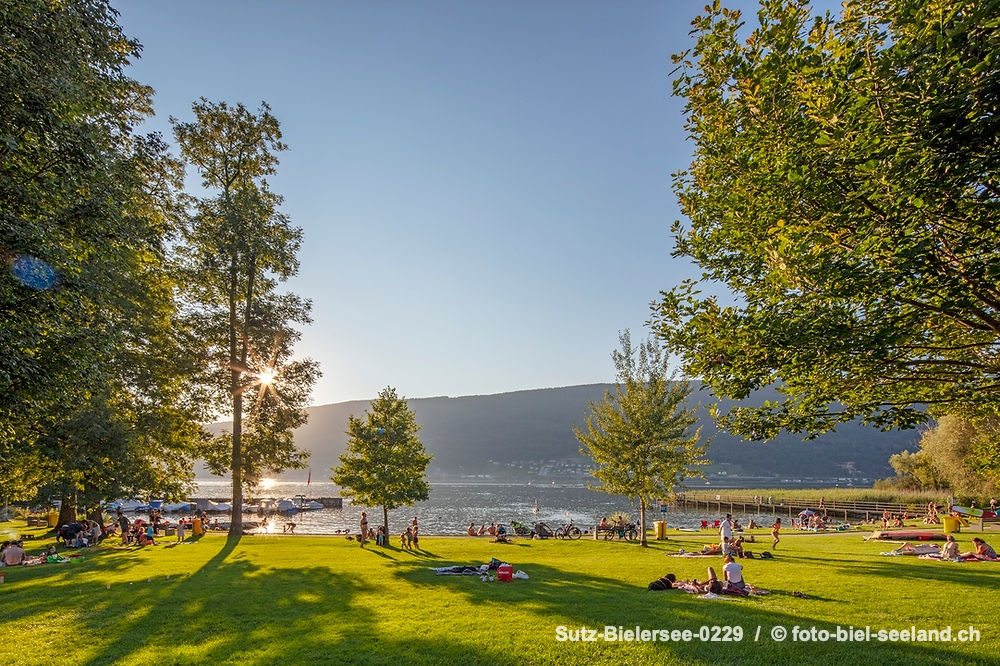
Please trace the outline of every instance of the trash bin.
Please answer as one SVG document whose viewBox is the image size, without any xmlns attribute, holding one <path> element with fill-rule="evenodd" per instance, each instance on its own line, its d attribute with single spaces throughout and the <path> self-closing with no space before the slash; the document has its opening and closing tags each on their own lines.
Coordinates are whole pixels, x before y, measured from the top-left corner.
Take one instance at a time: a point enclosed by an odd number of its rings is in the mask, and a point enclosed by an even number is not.
<svg viewBox="0 0 1000 666">
<path fill-rule="evenodd" d="M 192 526 L 192 533 L 194 536 L 198 536 L 202 535 L 202 520 L 199 518 L 194 518 Z"/>
<path fill-rule="evenodd" d="M 49 512 L 47 515 L 47 523 L 48 527 L 53 528 L 57 527 L 58 525 L 59 514 L 55 512 Z"/>
<path fill-rule="evenodd" d="M 943 530 L 944 534 L 956 533 L 960 532 L 960 523 L 958 518 L 948 515 L 942 516 Z"/>
<path fill-rule="evenodd" d="M 668 537 L 666 535 L 667 525 L 667 521 L 655 521 L 654 524 L 655 538 L 658 540 L 664 540 Z"/>
</svg>

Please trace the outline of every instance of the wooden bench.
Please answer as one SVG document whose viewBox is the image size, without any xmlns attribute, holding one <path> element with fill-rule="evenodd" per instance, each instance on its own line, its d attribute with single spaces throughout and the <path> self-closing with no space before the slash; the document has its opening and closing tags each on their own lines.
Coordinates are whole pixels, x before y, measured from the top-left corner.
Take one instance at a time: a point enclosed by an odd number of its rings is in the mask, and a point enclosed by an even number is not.
<svg viewBox="0 0 1000 666">
<path fill-rule="evenodd" d="M 969 530 L 975 532 L 982 532 L 1000 525 L 1000 517 L 993 517 L 989 518 L 981 517 L 977 519 L 972 519 L 970 516 L 967 520 L 969 526 Z"/>
</svg>

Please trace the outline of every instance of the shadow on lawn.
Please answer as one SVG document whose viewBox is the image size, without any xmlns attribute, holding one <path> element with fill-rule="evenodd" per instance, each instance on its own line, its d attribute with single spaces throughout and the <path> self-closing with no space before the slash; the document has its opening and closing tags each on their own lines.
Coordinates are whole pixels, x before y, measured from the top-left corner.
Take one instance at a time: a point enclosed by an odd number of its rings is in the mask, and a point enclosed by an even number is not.
<svg viewBox="0 0 1000 666">
<path fill-rule="evenodd" d="M 774 642 L 769 631 L 776 626 L 835 631 L 837 626 L 824 619 L 810 617 L 806 606 L 800 615 L 787 612 L 790 594 L 779 592 L 767 596 L 710 600 L 676 591 L 651 592 L 627 583 L 534 563 L 524 566 L 531 578 L 508 583 L 482 582 L 478 576 L 438 576 L 424 568 L 401 567 L 394 573 L 402 582 L 432 590 L 445 586 L 465 596 L 471 607 L 484 616 L 501 615 L 515 607 L 538 618 L 523 629 L 529 644 L 555 641 L 556 627 L 602 629 L 606 626 L 639 627 L 650 629 L 689 629 L 696 633 L 703 627 L 742 627 L 745 636 L 741 642 L 601 643 L 565 643 L 567 662 L 601 663 L 619 659 L 623 649 L 646 654 L 638 661 L 705 664 L 729 663 L 764 664 L 803 662 L 856 664 L 861 658 L 867 664 L 932 664 L 956 666 L 973 662 L 967 652 L 951 651 L 935 643 L 828 643 Z M 908 629 L 909 625 L 874 628 Z M 759 641 L 754 640 L 758 627 L 762 628 Z M 814 596 L 810 600 L 825 600 Z"/>
<path fill-rule="evenodd" d="M 802 663 L 929 664 L 956 666 L 973 662 L 968 652 L 951 651 L 935 644 L 828 644 L 776 643 L 770 639 L 770 628 L 777 625 L 835 629 L 830 623 L 808 616 L 810 606 L 804 603 L 802 613 L 789 612 L 785 595 L 729 601 L 706 601 L 678 592 L 651 593 L 631 582 L 535 563 L 522 566 L 532 578 L 511 583 L 482 583 L 477 576 L 437 577 L 428 568 L 429 561 L 390 547 L 380 554 L 395 561 L 372 560 L 373 578 L 339 573 L 327 563 L 257 564 L 251 551 L 236 548 L 240 540 L 209 540 L 198 547 L 218 550 L 198 570 L 187 576 L 98 590 L 86 612 L 77 619 L 88 647 L 59 662 L 84 664 L 139 663 L 340 664 L 478 664 L 502 666 L 524 663 L 535 657 L 531 647 L 540 646 L 537 662 L 611 663 L 623 660 L 629 663 L 748 664 Z M 702 626 L 741 626 L 746 634 L 742 643 L 595 644 L 565 643 L 553 650 L 556 626 L 601 628 L 608 625 L 697 630 Z M 429 598 L 444 588 L 466 600 L 460 612 L 439 617 L 401 612 L 378 615 L 374 610 L 382 602 L 391 610 L 396 589 L 415 588 Z M 89 572 L 90 583 L 98 583 L 98 571 L 126 569 L 136 560 L 124 552 L 121 557 L 100 558 L 100 570 Z M 72 565 L 58 565 L 51 572 L 64 578 L 50 581 L 68 595 L 76 592 Z M 528 623 L 508 625 L 504 636 L 494 626 L 515 609 Z M 752 641 L 758 625 L 763 629 L 759 644 Z M 21 595 L 33 610 L 43 610 Z"/>
<path fill-rule="evenodd" d="M 512 665 L 524 660 L 457 641 L 428 637 L 417 632 L 402 637 L 386 634 L 367 604 L 374 596 L 388 593 L 350 575 L 338 573 L 325 565 L 272 567 L 255 564 L 246 551 L 236 549 L 240 539 L 228 539 L 218 552 L 192 575 L 160 585 L 128 588 L 132 613 L 113 622 L 113 638 L 82 662 L 88 666 L 113 663 L 147 663 L 332 664 L 348 663 L 373 664 L 446 663 Z M 94 619 L 88 629 L 96 634 L 107 633 L 106 619 L 99 623 Z M 103 610 L 114 612 L 113 600 L 108 600 Z M 391 555 L 372 550 L 384 558 Z"/>
</svg>

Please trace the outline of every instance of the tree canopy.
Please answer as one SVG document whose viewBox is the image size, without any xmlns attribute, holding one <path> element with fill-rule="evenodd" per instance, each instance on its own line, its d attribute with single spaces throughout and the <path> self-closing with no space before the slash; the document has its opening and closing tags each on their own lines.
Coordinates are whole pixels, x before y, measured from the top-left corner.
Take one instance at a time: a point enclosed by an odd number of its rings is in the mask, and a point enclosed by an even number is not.
<svg viewBox="0 0 1000 666">
<path fill-rule="evenodd" d="M 611 353 L 617 370 L 615 392 L 607 391 L 601 402 L 591 402 L 585 429 L 574 427 L 574 433 L 582 445 L 581 452 L 591 457 L 596 466 L 591 473 L 599 482 L 594 489 L 627 497 L 639 506 L 641 543 L 646 546 L 646 508 L 655 498 L 670 495 L 685 478 L 701 475 L 693 467 L 708 462 L 703 459 L 708 443 L 701 444 L 701 429 L 690 431 L 698 421 L 695 407 L 684 407 L 684 402 L 692 392 L 688 382 L 674 380 L 670 374 L 668 357 L 653 337 L 641 342 L 637 349 L 632 346 L 629 330 L 620 334 L 621 349 Z"/>
<path fill-rule="evenodd" d="M 0 1 L 0 178 L 0 252 L 6 268 L 0 276 L 0 455 L 1 485 L 44 479 L 34 490 L 62 489 L 64 496 L 86 491 L 79 479 L 88 476 L 90 507 L 113 493 L 142 484 L 146 492 L 163 492 L 192 478 L 192 448 L 200 439 L 195 407 L 183 390 L 185 373 L 174 323 L 173 283 L 168 266 L 169 246 L 175 239 L 180 171 L 159 135 L 136 135 L 135 126 L 151 113 L 152 90 L 125 75 L 128 65 L 140 55 L 141 45 L 125 36 L 106 0 Z M 112 441 L 146 447 L 139 455 L 119 455 L 110 469 L 103 467 Z M 154 474 L 164 461 L 159 455 L 169 456 L 170 475 Z"/>
<path fill-rule="evenodd" d="M 264 103 L 255 114 L 240 103 L 234 106 L 202 99 L 192 105 L 196 120 L 186 123 L 171 117 L 176 139 L 186 162 L 195 166 L 209 195 L 199 200 L 184 229 L 184 244 L 178 248 L 182 281 L 186 288 L 181 296 L 191 355 L 198 359 L 201 367 L 194 380 L 209 409 L 216 414 L 232 414 L 232 431 L 217 438 L 205 451 L 207 463 L 214 473 L 232 472 L 234 512 L 242 505 L 243 485 L 256 483 L 264 473 L 304 467 L 307 453 L 294 448 L 293 429 L 306 423 L 309 394 L 320 370 L 312 359 L 292 360 L 293 345 L 301 335 L 294 325 L 310 323 L 310 302 L 295 295 L 276 293 L 277 285 L 296 274 L 303 231 L 278 210 L 283 198 L 269 190 L 266 177 L 275 173 L 278 152 L 285 150 L 278 122 Z M 242 526 L 234 519 L 230 533 L 240 534 Z"/>
<path fill-rule="evenodd" d="M 410 410 L 405 399 L 398 396 L 394 388 L 386 387 L 372 403 L 363 418 L 349 416 L 347 452 L 340 457 L 341 464 L 333 470 L 332 481 L 343 488 L 342 494 L 358 505 L 383 507 L 383 524 L 388 535 L 388 511 L 428 499 L 429 486 L 425 478 L 427 467 L 432 457 L 427 454 L 417 434 L 421 426 L 417 424 L 415 412 Z"/>
<path fill-rule="evenodd" d="M 911 427 L 933 414 L 956 414 L 975 420 L 995 416 L 1000 406 L 1000 178 L 1000 67 L 1000 34 L 996 3 L 955 0 L 848 0 L 839 15 L 813 16 L 804 0 L 765 0 L 751 31 L 739 13 L 722 8 L 717 1 L 693 22 L 697 45 L 679 56 L 675 92 L 686 100 L 686 129 L 695 146 L 691 167 L 675 176 L 675 186 L 688 226 L 677 223 L 675 256 L 691 258 L 703 271 L 703 279 L 665 291 L 653 311 L 658 334 L 681 359 L 685 373 L 702 378 L 718 397 L 741 400 L 760 387 L 778 384 L 786 397 L 757 409 L 736 408 L 721 416 L 724 428 L 753 439 L 771 439 L 782 429 L 814 435 L 856 418 L 881 428 Z"/>
</svg>

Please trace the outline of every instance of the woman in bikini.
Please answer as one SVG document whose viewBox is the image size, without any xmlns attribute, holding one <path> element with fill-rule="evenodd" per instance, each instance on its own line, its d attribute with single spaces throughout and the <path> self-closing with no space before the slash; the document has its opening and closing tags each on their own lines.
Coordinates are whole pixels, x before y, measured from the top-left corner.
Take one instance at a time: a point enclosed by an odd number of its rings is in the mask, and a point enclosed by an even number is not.
<svg viewBox="0 0 1000 666">
<path fill-rule="evenodd" d="M 772 550 L 776 548 L 780 540 L 779 538 L 779 534 L 781 526 L 781 518 L 776 518 L 774 523 L 771 529 L 771 535 L 773 538 L 773 543 Z"/>
</svg>

